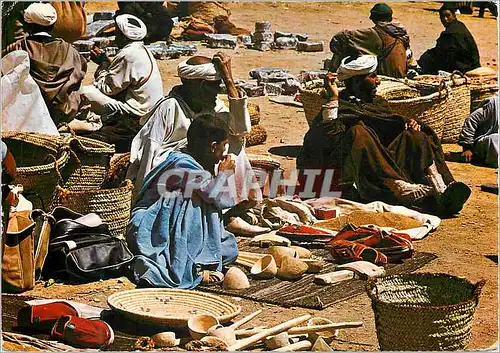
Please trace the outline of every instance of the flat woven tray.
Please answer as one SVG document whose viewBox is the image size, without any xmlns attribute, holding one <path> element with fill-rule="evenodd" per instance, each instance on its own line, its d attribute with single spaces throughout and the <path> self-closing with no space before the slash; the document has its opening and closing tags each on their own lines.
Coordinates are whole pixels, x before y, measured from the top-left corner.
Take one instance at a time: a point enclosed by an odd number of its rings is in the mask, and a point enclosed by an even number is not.
<svg viewBox="0 0 500 353">
<path fill-rule="evenodd" d="M 215 295 L 200 292 L 192 290 L 146 288 L 144 289 L 137 289 L 119 292 L 108 297 L 108 306 L 134 321 L 162 327 L 183 328 L 187 327 L 187 321 L 194 316 L 204 314 L 212 314 L 222 323 L 228 322 L 238 315 L 241 311 L 241 307 Z"/>
</svg>

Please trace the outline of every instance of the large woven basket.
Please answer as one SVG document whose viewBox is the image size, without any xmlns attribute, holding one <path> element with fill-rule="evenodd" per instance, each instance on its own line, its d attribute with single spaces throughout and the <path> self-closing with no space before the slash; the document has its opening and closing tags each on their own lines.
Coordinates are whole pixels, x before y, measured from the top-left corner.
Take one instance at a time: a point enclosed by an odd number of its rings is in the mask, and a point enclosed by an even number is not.
<svg viewBox="0 0 500 353">
<path fill-rule="evenodd" d="M 448 88 L 447 108 L 443 112 L 443 118 L 444 122 L 441 140 L 442 143 L 455 143 L 457 142 L 465 120 L 468 116 L 470 112 L 471 98 L 471 94 L 469 84 L 469 79 L 459 72 L 457 71 L 452 73 L 449 79 L 444 80 L 444 81 Z M 416 81 L 421 83 L 424 82 L 436 86 L 438 89 L 444 79 L 436 75 L 422 75 L 416 77 Z"/>
<path fill-rule="evenodd" d="M 325 90 L 323 87 L 323 80 L 315 80 L 304 83 L 300 88 L 300 100 L 303 106 L 304 112 L 309 126 L 311 126 L 312 122 L 316 116 L 320 113 L 322 107 L 327 101 L 325 94 Z"/>
<path fill-rule="evenodd" d="M 186 328 L 188 320 L 195 315 L 206 314 L 210 314 L 214 316 L 222 323 L 228 322 L 237 316 L 241 311 L 241 307 L 215 295 L 192 290 L 174 289 L 164 289 L 148 288 L 146 289 L 137 289 L 119 292 L 108 297 L 108 304 L 112 309 L 137 322 L 168 328 Z"/>
<path fill-rule="evenodd" d="M 17 175 L 14 183 L 23 185 L 24 191 L 23 195 L 33 203 L 33 207 L 42 209 L 48 211 L 52 204 L 55 194 L 56 186 L 61 180 L 60 170 L 65 166 L 69 159 L 70 154 L 68 148 L 65 148 L 62 138 L 52 135 L 35 133 L 13 132 L 2 133 L 2 139 L 6 144 L 16 160 L 17 168 Z"/>
<path fill-rule="evenodd" d="M 248 147 L 257 145 L 265 143 L 267 139 L 267 131 L 260 125 L 253 125 L 250 132 L 245 138 L 245 146 Z"/>
<path fill-rule="evenodd" d="M 98 140 L 79 136 L 65 135 L 64 138 L 70 147 L 71 153 L 71 157 L 69 162 L 64 169 L 62 174 L 64 181 L 62 185 L 63 188 L 72 191 L 78 191 L 93 190 L 101 188 L 104 182 L 106 173 L 109 168 L 110 159 L 115 152 L 114 146 Z"/>
<path fill-rule="evenodd" d="M 262 185 L 261 188 L 263 195 L 275 197 L 283 192 L 283 188 L 280 182 L 283 177 L 283 170 L 279 161 L 267 156 L 247 154 L 251 166 L 259 180 L 259 184 Z M 265 180 L 260 180 L 260 177 L 264 177 L 265 175 Z M 277 180 L 273 179 L 277 177 Z M 273 188 L 277 188 L 274 191 Z"/>
<path fill-rule="evenodd" d="M 470 342 L 473 317 L 484 281 L 481 281 L 474 285 L 467 280 L 445 274 L 418 273 L 414 274 L 388 276 L 367 283 L 366 290 L 372 302 L 378 339 L 381 351 L 398 351 L 402 350 L 419 351 L 465 350 Z"/>
<path fill-rule="evenodd" d="M 471 97 L 471 101 L 470 112 L 473 112 L 484 100 L 493 96 L 497 93 L 499 89 L 498 82 L 498 76 L 494 75 L 489 76 L 471 77 L 470 91 Z"/>
<path fill-rule="evenodd" d="M 60 205 L 67 207 L 75 211 L 83 214 L 94 213 L 98 214 L 109 226 L 111 235 L 120 238 L 124 238 L 125 231 L 130 219 L 133 184 L 128 178 L 119 188 L 78 191 L 71 191 L 58 186 L 57 191 Z"/>
</svg>

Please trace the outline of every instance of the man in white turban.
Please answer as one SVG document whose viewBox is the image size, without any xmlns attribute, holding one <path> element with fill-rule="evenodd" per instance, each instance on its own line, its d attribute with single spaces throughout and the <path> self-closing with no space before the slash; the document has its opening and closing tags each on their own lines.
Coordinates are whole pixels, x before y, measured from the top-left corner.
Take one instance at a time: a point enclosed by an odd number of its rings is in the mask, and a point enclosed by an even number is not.
<svg viewBox="0 0 500 353">
<path fill-rule="evenodd" d="M 320 169 L 324 179 L 327 171 L 333 175 L 333 184 L 325 188 L 318 182 L 320 190 L 340 190 L 344 198 L 353 198 L 361 202 L 382 201 L 393 204 L 399 204 L 444 217 L 452 216 L 460 211 L 471 193 L 470 188 L 463 183 L 455 181 L 445 162 L 439 139 L 431 127 L 414 119 L 393 114 L 375 94 L 380 81 L 375 72 L 377 65 L 376 57 L 371 56 L 344 58 L 337 73 L 329 73 L 325 81 L 325 87 L 329 100 L 315 119 L 305 137 L 303 146 L 297 159 L 297 167 L 299 171 L 299 182 L 303 189 L 307 182 L 306 169 Z M 343 79 L 346 87 L 340 94 L 336 85 L 337 79 Z"/>
<path fill-rule="evenodd" d="M 142 40 L 147 35 L 147 29 L 144 23 L 133 15 L 124 14 L 116 17 L 115 43 L 121 49 L 111 61 L 103 51 L 95 46 L 91 52 L 91 59 L 99 65 L 95 73 L 95 81 L 93 85 L 82 87 L 81 92 L 90 106 L 91 114 L 83 114 L 81 119 L 76 119 L 68 125 L 73 130 L 95 139 L 114 144 L 117 152 L 128 152 L 133 138 L 140 129 L 139 119 L 148 112 L 163 95 L 163 88 L 161 76 L 155 59 L 150 51 L 145 46 Z"/>
<path fill-rule="evenodd" d="M 254 175 L 244 149 L 244 145 L 242 137 L 249 133 L 251 126 L 246 94 L 236 88 L 231 71 L 231 58 L 223 53 L 217 53 L 212 59 L 201 56 L 196 56 L 180 63 L 178 67 L 178 73 L 183 85 L 174 87 L 167 97 L 162 99 L 151 112 L 141 119 L 142 128 L 133 140 L 131 152 L 130 165 L 127 176 L 135 181 L 136 190 L 140 189 L 143 181 L 148 173 L 166 159 L 170 152 L 180 150 L 187 145 L 187 131 L 192 121 L 200 116 L 208 114 L 220 117 L 228 124 L 230 132 L 228 152 L 234 155 L 236 164 L 235 181 L 238 201 L 261 199 L 261 190 L 251 190 L 246 181 L 253 181 Z M 221 90 L 221 85 L 224 81 L 227 90 L 229 105 L 229 110 L 217 96 Z"/>
<path fill-rule="evenodd" d="M 19 40 L 7 47 L 2 53 L 2 57 L 15 50 L 22 50 L 27 51 L 30 59 L 30 74 L 39 87 L 52 119 L 57 126 L 70 121 L 76 116 L 81 100 L 79 91 L 81 83 L 85 76 L 87 65 L 86 61 L 72 45 L 60 38 L 53 38 L 51 34 L 57 19 L 57 12 L 52 5 L 45 3 L 32 3 L 23 12 L 26 29 L 29 34 L 27 38 Z"/>
</svg>

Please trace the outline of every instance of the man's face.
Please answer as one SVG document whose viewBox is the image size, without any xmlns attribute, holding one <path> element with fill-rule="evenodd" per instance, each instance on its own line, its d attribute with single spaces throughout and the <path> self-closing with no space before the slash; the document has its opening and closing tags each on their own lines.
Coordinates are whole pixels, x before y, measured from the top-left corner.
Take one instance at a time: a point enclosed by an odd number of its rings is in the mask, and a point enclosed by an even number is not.
<svg viewBox="0 0 500 353">
<path fill-rule="evenodd" d="M 115 35 L 115 43 L 118 48 L 122 49 L 128 42 L 129 41 L 127 37 L 126 38 L 117 26 L 114 33 Z"/>
<path fill-rule="evenodd" d="M 444 27 L 447 27 L 455 18 L 456 20 L 456 16 L 452 11 L 448 10 L 444 10 L 440 12 L 440 20 Z"/>
<path fill-rule="evenodd" d="M 364 78 L 362 82 L 362 91 L 364 92 L 366 100 L 369 102 L 372 102 L 376 95 L 377 87 L 380 83 L 380 79 L 378 77 L 376 73 L 371 73 Z"/>
<path fill-rule="evenodd" d="M 218 143 L 214 141 L 212 144 L 212 156 L 215 163 L 221 161 L 224 157 L 226 150 L 226 146 L 229 142 L 228 139 L 225 140 Z"/>
</svg>

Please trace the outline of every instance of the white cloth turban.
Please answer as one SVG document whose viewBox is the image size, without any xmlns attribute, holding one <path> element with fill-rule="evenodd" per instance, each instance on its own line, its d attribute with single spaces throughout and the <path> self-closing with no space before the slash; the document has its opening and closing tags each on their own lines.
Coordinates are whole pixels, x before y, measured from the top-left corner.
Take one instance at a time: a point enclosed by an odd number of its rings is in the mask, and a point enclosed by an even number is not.
<svg viewBox="0 0 500 353">
<path fill-rule="evenodd" d="M 373 55 L 363 55 L 346 64 L 347 57 L 343 59 L 340 66 L 337 71 L 338 75 L 338 80 L 343 81 L 355 76 L 366 75 L 375 72 L 377 67 L 377 57 Z"/>
<path fill-rule="evenodd" d="M 187 59 L 179 64 L 178 69 L 178 74 L 180 78 L 189 79 L 198 79 L 212 81 L 216 81 L 221 80 L 221 77 L 217 71 L 213 63 L 209 63 L 196 65 L 191 65 L 187 64 Z"/>
<path fill-rule="evenodd" d="M 135 16 L 127 14 L 116 16 L 115 21 L 117 25 L 120 30 L 125 36 L 131 40 L 136 41 L 142 40 L 146 36 L 147 32 L 147 28 L 143 21 Z M 132 19 L 138 22 L 139 26 L 128 21 Z"/>
<path fill-rule="evenodd" d="M 57 19 L 57 14 L 56 10 L 52 5 L 45 3 L 33 3 L 27 7 L 24 11 L 24 20 L 28 23 L 32 23 L 37 24 L 43 26 L 49 26 L 55 23 Z"/>
</svg>

